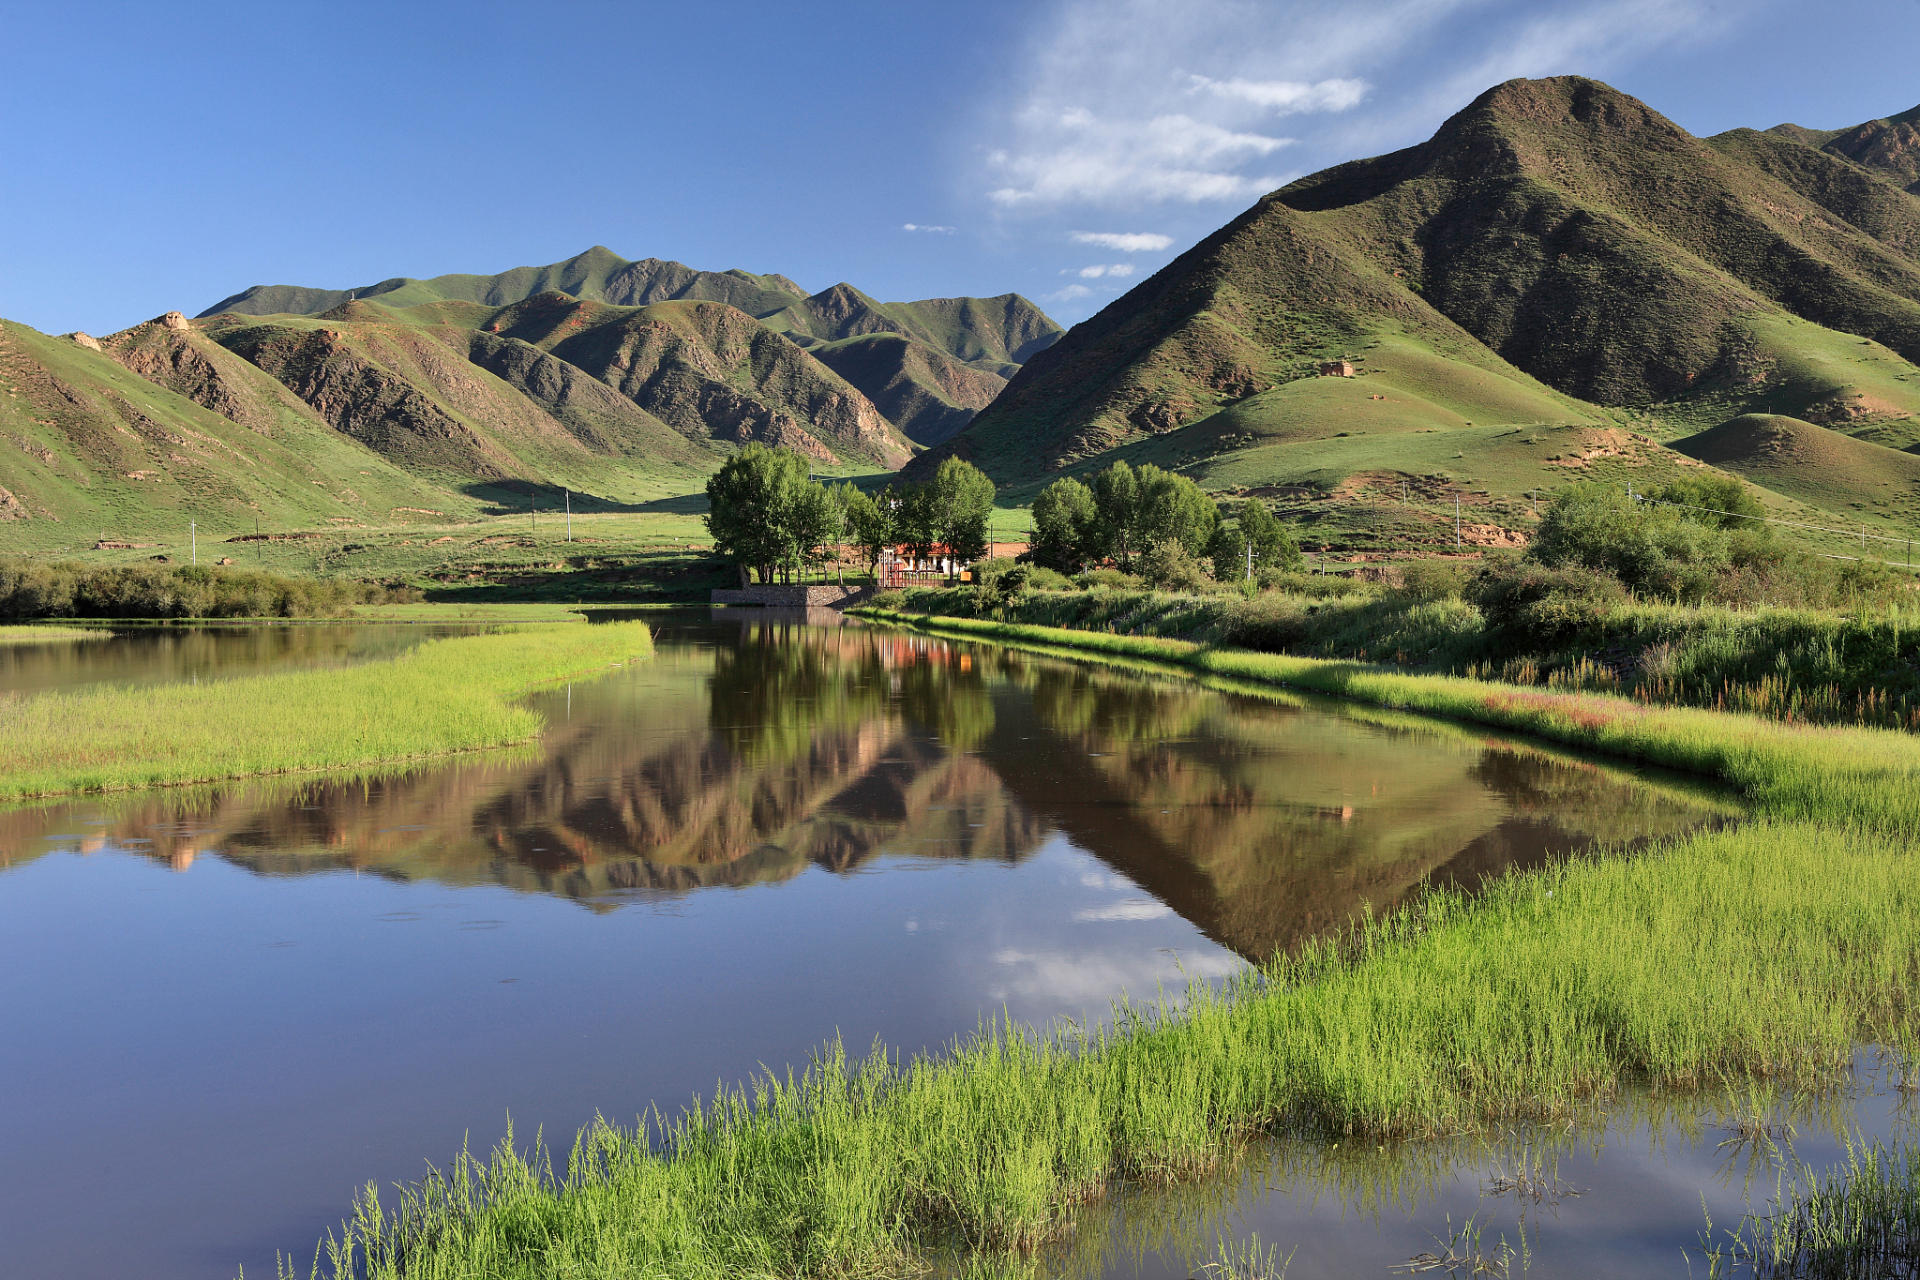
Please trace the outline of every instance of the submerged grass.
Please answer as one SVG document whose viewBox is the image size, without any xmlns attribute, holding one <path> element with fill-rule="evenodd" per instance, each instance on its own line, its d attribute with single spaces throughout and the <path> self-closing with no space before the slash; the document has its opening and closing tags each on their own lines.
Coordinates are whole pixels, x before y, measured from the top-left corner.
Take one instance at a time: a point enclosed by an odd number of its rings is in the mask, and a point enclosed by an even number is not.
<svg viewBox="0 0 1920 1280">
<path fill-rule="evenodd" d="M 0 700 L 0 801 L 72 793 L 200 782 L 312 770 L 354 769 L 528 741 L 543 727 L 539 715 L 508 700 L 538 684 L 601 671 L 652 651 L 648 628 L 632 623 L 592 627 L 563 625 L 429 641 L 391 660 L 341 670 L 289 672 L 201 684 L 102 688 Z"/>
<path fill-rule="evenodd" d="M 1920 835 L 1920 739 L 1904 732 L 1867 728 L 1811 727 L 1698 709 L 1654 706 L 1619 696 L 1502 685 L 1463 677 L 1410 674 L 1375 665 L 1212 647 L 1185 641 L 989 621 L 930 617 L 869 608 L 852 611 L 864 617 L 959 635 L 1142 659 L 1528 733 L 1581 748 L 1718 778 L 1740 789 L 1760 813 Z"/>
<path fill-rule="evenodd" d="M 370 1186 L 315 1267 L 331 1277 L 766 1276 L 869 1274 L 917 1265 L 939 1252 L 1024 1250 L 1072 1228 L 1076 1209 L 1122 1180 L 1153 1183 L 1204 1174 L 1256 1133 L 1422 1135 L 1459 1131 L 1503 1117 L 1559 1117 L 1630 1080 L 1697 1086 L 1752 1072 L 1811 1083 L 1845 1070 L 1860 1036 L 1896 1040 L 1908 1025 L 1906 1001 L 1920 963 L 1920 890 L 1910 842 L 1795 823 L 1767 822 L 1684 839 L 1641 859 L 1582 860 L 1492 884 L 1475 897 L 1439 892 L 1415 912 L 1373 922 L 1218 988 L 1196 985 L 1179 1004 L 1120 1005 L 1109 1028 L 1051 1038 L 1014 1025 L 991 1026 L 937 1058 L 851 1060 L 836 1046 L 800 1075 L 768 1076 L 672 1119 L 629 1130 L 600 1122 L 581 1133 L 562 1174 L 515 1151 L 510 1135 L 487 1162 L 467 1158 L 385 1205 Z"/>
<path fill-rule="evenodd" d="M 33 625 L 0 625 L 0 646 L 16 644 L 71 640 L 109 638 L 113 633 L 107 628 L 85 628 Z"/>
</svg>

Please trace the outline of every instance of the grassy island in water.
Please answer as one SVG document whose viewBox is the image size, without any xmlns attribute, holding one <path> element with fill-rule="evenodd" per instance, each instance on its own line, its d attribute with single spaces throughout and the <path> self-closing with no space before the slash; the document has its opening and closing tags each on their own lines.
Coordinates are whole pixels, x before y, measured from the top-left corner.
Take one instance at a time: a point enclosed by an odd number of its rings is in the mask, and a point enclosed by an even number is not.
<svg viewBox="0 0 1920 1280">
<path fill-rule="evenodd" d="M 542 730 L 542 717 L 511 700 L 541 684 L 593 674 L 651 652 L 651 633 L 640 623 L 597 626 L 557 625 L 430 641 L 394 659 L 341 669 L 288 672 L 193 684 L 100 688 L 0 700 L 0 801 L 298 772 L 380 766 L 529 741 Z"/>
</svg>

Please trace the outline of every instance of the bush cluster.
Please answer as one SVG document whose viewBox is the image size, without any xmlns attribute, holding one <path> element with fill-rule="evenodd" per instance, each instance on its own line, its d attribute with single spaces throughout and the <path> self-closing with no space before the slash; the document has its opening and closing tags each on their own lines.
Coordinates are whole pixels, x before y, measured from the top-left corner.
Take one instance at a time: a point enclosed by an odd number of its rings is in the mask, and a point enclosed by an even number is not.
<svg viewBox="0 0 1920 1280">
<path fill-rule="evenodd" d="M 383 586 L 356 581 L 291 578 L 254 570 L 169 565 L 94 566 L 73 562 L 50 563 L 0 557 L 0 620 L 17 621 L 56 617 L 147 618 L 311 617 L 337 615 L 356 605 L 418 600 L 420 594 L 411 588 Z"/>
</svg>

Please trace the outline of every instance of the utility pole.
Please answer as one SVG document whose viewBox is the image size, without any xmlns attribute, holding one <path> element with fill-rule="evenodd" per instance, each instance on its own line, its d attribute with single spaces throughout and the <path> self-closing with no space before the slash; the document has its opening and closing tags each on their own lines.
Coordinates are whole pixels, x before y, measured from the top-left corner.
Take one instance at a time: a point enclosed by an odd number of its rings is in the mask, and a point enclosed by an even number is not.
<svg viewBox="0 0 1920 1280">
<path fill-rule="evenodd" d="M 1246 560 L 1246 579 L 1250 584 L 1253 579 L 1253 566 L 1252 545 L 1250 540 L 1244 540 Z"/>
<path fill-rule="evenodd" d="M 1461 500 L 1456 494 L 1456 550 L 1460 549 L 1462 545 L 1461 534 Z"/>
<path fill-rule="evenodd" d="M 571 542 L 571 523 L 570 500 L 570 490 L 562 490 L 565 496 L 566 512 L 566 536 L 565 540 L 569 543 Z"/>
<path fill-rule="evenodd" d="M 197 523 L 190 521 L 190 534 L 192 550 L 192 564 L 197 566 Z"/>
<path fill-rule="evenodd" d="M 537 518 L 535 504 L 535 498 L 533 493 L 530 489 L 529 500 L 530 526 L 534 534 L 537 536 Z"/>
</svg>

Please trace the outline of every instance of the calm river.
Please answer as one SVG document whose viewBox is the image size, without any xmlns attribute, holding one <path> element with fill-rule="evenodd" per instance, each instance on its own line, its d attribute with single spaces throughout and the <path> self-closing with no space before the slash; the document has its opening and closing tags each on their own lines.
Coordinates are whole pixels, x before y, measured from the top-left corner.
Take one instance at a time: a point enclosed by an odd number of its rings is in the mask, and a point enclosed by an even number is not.
<svg viewBox="0 0 1920 1280">
<path fill-rule="evenodd" d="M 0 1084 L 0 1230 L 9 1274 L 41 1278 L 272 1276 L 277 1250 L 306 1259 L 360 1184 L 412 1180 L 468 1142 L 567 1138 L 597 1112 L 621 1121 L 808 1056 L 827 1039 L 933 1050 L 1002 1012 L 1033 1023 L 1103 1016 L 1113 998 L 1228 974 L 1253 959 L 1438 883 L 1467 884 L 1603 843 L 1619 846 L 1736 817 L 1728 797 L 1674 777 L 1630 772 L 1487 733 L 1277 693 L 1238 692 L 902 633 L 738 610 L 658 615 L 655 660 L 536 698 L 550 725 L 542 748 L 370 782 L 279 784 L 145 794 L 0 812 Z M 1486 1198 L 1489 1179 L 1542 1142 L 1354 1154 L 1273 1149 L 1219 1181 L 1118 1209 L 1060 1265 L 1118 1275 L 1188 1276 L 1221 1231 L 1253 1230 L 1295 1256 L 1290 1277 L 1386 1273 L 1474 1212 L 1512 1239 L 1525 1216 L 1533 1275 L 1681 1274 L 1707 1203 L 1724 1223 L 1747 1202 L 1746 1169 L 1710 1122 L 1675 1124 L 1649 1102 L 1560 1142 L 1566 1194 L 1556 1206 Z M 427 628 L 359 626 L 176 632 L 0 649 L 0 699 L 96 681 L 195 679 L 380 657 L 428 636 Z M 1894 1124 L 1894 1108 L 1863 1075 L 1860 1097 L 1838 1101 L 1827 1126 Z M 1831 1155 L 1834 1140 L 1802 1116 L 1803 1155 Z"/>
</svg>

